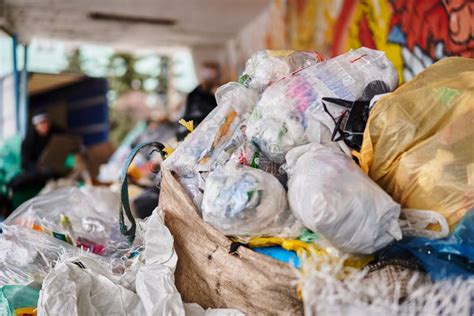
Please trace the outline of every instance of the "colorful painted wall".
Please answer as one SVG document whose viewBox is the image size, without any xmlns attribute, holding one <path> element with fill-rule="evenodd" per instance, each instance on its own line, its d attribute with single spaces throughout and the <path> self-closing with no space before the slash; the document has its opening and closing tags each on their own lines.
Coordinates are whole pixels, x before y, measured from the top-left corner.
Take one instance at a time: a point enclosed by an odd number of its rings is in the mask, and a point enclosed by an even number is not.
<svg viewBox="0 0 474 316">
<path fill-rule="evenodd" d="M 278 49 L 285 48 L 309 50 L 318 50 L 329 56 L 337 55 L 350 49 L 364 46 L 385 51 L 398 70 L 402 81 L 410 80 L 414 75 L 434 62 L 446 56 L 461 56 L 474 58 L 474 1 L 470 0 L 286 0 L 275 0 L 274 5 L 265 14 L 266 26 L 258 25 L 246 35 L 255 36 L 259 32 L 263 32 L 261 47 Z M 253 47 L 260 49 L 257 44 Z M 281 34 L 283 28 L 285 34 Z M 244 56 L 248 52 L 242 52 Z"/>
</svg>

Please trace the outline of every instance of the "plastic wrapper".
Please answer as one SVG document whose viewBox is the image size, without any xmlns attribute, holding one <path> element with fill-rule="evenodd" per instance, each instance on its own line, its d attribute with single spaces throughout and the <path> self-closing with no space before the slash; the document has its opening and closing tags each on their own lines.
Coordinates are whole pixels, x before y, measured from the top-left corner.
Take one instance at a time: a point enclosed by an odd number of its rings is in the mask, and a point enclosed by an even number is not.
<svg viewBox="0 0 474 316">
<path fill-rule="evenodd" d="M 104 188 L 88 188 L 80 189 L 73 187 L 58 190 L 38 196 L 26 202 L 16 209 L 3 223 L 3 230 L 5 235 L 10 235 L 10 231 L 17 226 L 22 226 L 56 238 L 70 244 L 89 251 L 98 255 L 114 258 L 119 258 L 125 255 L 130 255 L 134 248 L 140 248 L 140 240 L 130 247 L 125 236 L 121 235 L 118 223 L 119 195 Z"/>
<path fill-rule="evenodd" d="M 218 168 L 209 175 L 206 181 L 202 206 L 202 213 L 204 221 L 227 235 L 238 236 L 271 235 L 281 234 L 296 223 L 296 220 L 288 209 L 285 190 L 275 177 L 263 171 L 245 166 L 238 168 L 230 166 L 223 168 Z"/>
<path fill-rule="evenodd" d="M 474 204 L 474 101 L 474 59 L 452 57 L 441 60 L 424 71 L 389 95 L 382 97 L 375 105 L 370 114 L 364 136 L 359 159 L 361 166 L 369 175 L 377 183 L 405 208 L 410 208 L 436 211 L 445 216 L 451 229 Z"/>
<path fill-rule="evenodd" d="M 288 190 L 288 200 L 294 215 L 308 228 L 320 234 L 332 244 L 341 250 L 350 253 L 370 254 L 383 247 L 395 239 L 401 239 L 402 235 L 398 221 L 400 213 L 400 206 L 387 194 L 362 172 L 356 164 L 341 152 L 316 144 L 309 144 L 294 149 L 287 154 L 287 171 L 289 175 Z"/>
<path fill-rule="evenodd" d="M 272 83 L 291 74 L 293 72 L 312 65 L 325 59 L 321 54 L 314 52 L 283 50 L 263 50 L 255 53 L 250 57 L 246 64 L 245 70 L 241 76 L 239 81 L 243 84 L 251 88 L 261 92 Z"/>
<path fill-rule="evenodd" d="M 329 115 L 325 112 L 320 99 L 324 97 L 338 98 L 346 100 L 370 100 L 374 95 L 394 90 L 398 83 L 398 76 L 394 67 L 382 52 L 365 48 L 360 48 L 331 59 L 310 66 L 274 83 L 266 89 L 249 119 L 246 131 L 248 140 L 255 142 L 258 146 L 269 158 L 278 163 L 283 163 L 286 152 L 295 147 L 310 142 L 331 142 L 331 138 L 325 140 L 325 129 L 334 130 L 335 124 Z M 347 108 L 332 104 L 327 107 L 332 116 L 338 118 Z M 340 146 L 347 151 L 347 146 L 341 141 Z"/>
</svg>

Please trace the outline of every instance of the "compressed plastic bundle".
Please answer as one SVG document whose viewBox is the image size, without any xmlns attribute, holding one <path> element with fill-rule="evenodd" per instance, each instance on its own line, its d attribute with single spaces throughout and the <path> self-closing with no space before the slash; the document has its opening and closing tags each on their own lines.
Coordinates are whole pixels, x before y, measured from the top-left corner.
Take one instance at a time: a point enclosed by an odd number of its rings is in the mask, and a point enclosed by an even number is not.
<svg viewBox="0 0 474 316">
<path fill-rule="evenodd" d="M 270 174 L 254 168 L 243 166 L 239 168 L 229 166 L 225 168 L 218 168 L 209 175 L 206 181 L 202 206 L 203 220 L 227 235 L 240 236 L 269 235 L 281 234 L 285 229 L 295 224 L 295 219 L 287 207 L 286 192 L 277 179 Z"/>
<path fill-rule="evenodd" d="M 314 52 L 297 51 L 287 50 L 263 50 L 255 53 L 250 57 L 246 64 L 245 70 L 240 78 L 240 82 L 247 86 L 260 92 L 261 92 L 272 83 L 291 74 L 293 72 L 303 68 L 307 67 L 325 59 L 321 54 Z"/>
<path fill-rule="evenodd" d="M 375 95 L 391 91 L 398 85 L 398 76 L 394 67 L 382 52 L 365 48 L 360 48 L 331 59 L 310 66 L 274 83 L 266 89 L 249 119 L 246 131 L 247 139 L 256 143 L 261 150 L 271 159 L 276 162 L 282 163 L 287 152 L 294 147 L 311 142 L 331 142 L 325 138 L 325 127 L 333 132 L 335 126 L 334 122 L 324 109 L 320 100 L 324 97 L 338 98 L 346 100 L 369 100 Z M 328 110 L 332 117 L 338 118 L 347 109 L 338 105 L 330 104 Z M 342 142 L 341 147 L 347 148 Z"/>
<path fill-rule="evenodd" d="M 383 247 L 395 239 L 401 239 L 402 235 L 398 221 L 400 213 L 400 206 L 387 194 L 362 172 L 356 164 L 341 152 L 316 144 L 309 144 L 291 150 L 287 155 L 287 170 L 289 175 L 288 190 L 288 200 L 294 215 L 308 228 L 320 234 L 336 247 L 348 253 L 370 254 Z"/>
<path fill-rule="evenodd" d="M 474 204 L 474 83 L 474 59 L 452 57 L 441 60 L 424 71 L 392 93 L 381 98 L 372 109 L 364 135 L 359 159 L 361 166 L 368 174 L 377 183 L 405 208 L 437 211 L 445 217 L 452 228 Z"/>
<path fill-rule="evenodd" d="M 9 236 L 15 227 L 22 226 L 53 237 L 70 244 L 102 256 L 119 258 L 130 253 L 135 246 L 140 248 L 140 240 L 137 240 L 136 245 L 130 247 L 126 238 L 120 232 L 118 222 L 119 199 L 118 195 L 105 188 L 89 188 L 81 189 L 73 187 L 56 190 L 46 194 L 40 195 L 26 202 L 16 209 L 3 223 L 3 230 L 5 235 Z"/>
</svg>

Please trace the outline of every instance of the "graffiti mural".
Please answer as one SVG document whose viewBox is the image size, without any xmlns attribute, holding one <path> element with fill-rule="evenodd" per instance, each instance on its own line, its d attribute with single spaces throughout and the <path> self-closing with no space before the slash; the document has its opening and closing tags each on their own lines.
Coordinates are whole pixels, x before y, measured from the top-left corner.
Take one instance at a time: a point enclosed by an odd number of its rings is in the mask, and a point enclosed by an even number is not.
<svg viewBox="0 0 474 316">
<path fill-rule="evenodd" d="M 398 70 L 402 81 L 410 80 L 414 75 L 438 60 L 446 56 L 461 56 L 474 58 L 474 1 L 470 0 L 348 0 L 339 1 L 287 0 L 288 42 L 290 48 L 320 50 L 331 55 L 336 55 L 355 47 L 364 46 L 385 51 Z"/>
</svg>

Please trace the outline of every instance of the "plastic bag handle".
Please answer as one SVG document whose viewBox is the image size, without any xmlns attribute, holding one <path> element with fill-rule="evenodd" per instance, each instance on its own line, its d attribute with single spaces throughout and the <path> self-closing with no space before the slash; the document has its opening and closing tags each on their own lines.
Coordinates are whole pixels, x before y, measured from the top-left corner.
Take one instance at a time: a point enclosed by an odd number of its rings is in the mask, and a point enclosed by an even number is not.
<svg viewBox="0 0 474 316">
<path fill-rule="evenodd" d="M 154 141 L 152 142 L 148 142 L 137 145 L 131 152 L 127 158 L 122 168 L 120 177 L 121 187 L 121 202 L 120 207 L 119 220 L 120 230 L 122 234 L 128 237 L 130 243 L 134 242 L 136 231 L 136 222 L 131 211 L 130 207 L 128 191 L 128 176 L 127 178 L 128 169 L 133 160 L 140 150 L 148 146 L 154 149 L 150 152 L 158 151 L 163 158 L 163 150 L 165 146 L 159 142 Z M 124 211 L 131 224 L 130 228 L 127 228 L 124 217 Z"/>
</svg>

